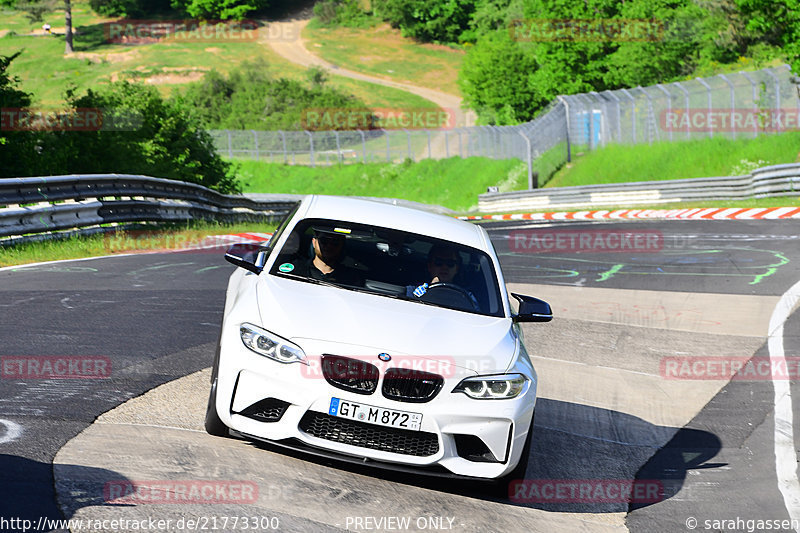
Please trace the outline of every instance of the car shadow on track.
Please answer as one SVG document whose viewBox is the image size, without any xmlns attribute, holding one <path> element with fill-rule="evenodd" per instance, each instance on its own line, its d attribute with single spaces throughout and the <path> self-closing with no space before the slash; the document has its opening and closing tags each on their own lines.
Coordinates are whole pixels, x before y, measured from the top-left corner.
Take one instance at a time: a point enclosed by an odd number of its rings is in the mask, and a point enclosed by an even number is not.
<svg viewBox="0 0 800 533">
<path fill-rule="evenodd" d="M 0 530 L 12 532 L 17 531 L 30 531 L 37 527 L 41 531 L 67 531 L 59 525 L 61 520 L 70 519 L 79 508 L 91 506 L 108 506 L 104 492 L 105 483 L 112 481 L 120 483 L 128 483 L 127 479 L 119 473 L 107 470 L 76 465 L 56 465 L 60 470 L 60 478 L 69 480 L 69 487 L 62 487 L 61 494 L 69 494 L 61 503 L 61 509 L 56 505 L 53 489 L 54 485 L 53 464 L 9 454 L 0 454 L 0 471 L 2 475 L 0 486 Z"/>
<path fill-rule="evenodd" d="M 555 400 L 540 398 L 537 402 L 536 415 L 530 460 L 524 480 L 513 481 L 508 485 L 478 481 L 436 477 L 387 470 L 324 458 L 259 442 L 252 442 L 254 446 L 331 467 L 400 484 L 478 499 L 543 510 L 572 513 L 602 513 L 627 512 L 631 504 L 645 506 L 675 496 L 681 487 L 689 469 L 718 466 L 705 463 L 719 452 L 722 443 L 716 436 L 708 432 L 653 425 L 637 417 L 615 411 Z M 629 498 L 625 490 L 634 491 L 638 484 L 643 484 L 643 491 L 632 492 Z M 580 486 L 591 489 L 581 493 Z M 657 486 L 657 494 L 650 491 Z"/>
</svg>

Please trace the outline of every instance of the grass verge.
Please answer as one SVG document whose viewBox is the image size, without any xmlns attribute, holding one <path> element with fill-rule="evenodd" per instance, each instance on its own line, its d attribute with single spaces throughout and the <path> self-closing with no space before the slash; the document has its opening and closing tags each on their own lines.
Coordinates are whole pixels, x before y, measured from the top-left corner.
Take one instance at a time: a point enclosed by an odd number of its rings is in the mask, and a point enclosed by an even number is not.
<svg viewBox="0 0 800 533">
<path fill-rule="evenodd" d="M 574 158 L 572 163 L 563 167 L 547 182 L 546 187 L 556 187 L 704 177 L 739 175 L 744 175 L 757 168 L 774 164 L 800 162 L 800 132 L 789 132 L 778 135 L 763 135 L 753 139 L 734 140 L 718 137 L 696 141 L 670 142 L 655 143 L 651 145 L 610 145 Z"/>
<path fill-rule="evenodd" d="M 316 168 L 254 161 L 239 160 L 239 176 L 245 192 L 296 194 L 320 194 L 389 197 L 439 205 L 458 211 L 465 211 L 477 204 L 477 195 L 486 191 L 488 186 L 501 186 L 501 191 L 525 188 L 527 176 L 525 163 L 515 159 L 497 160 L 479 157 L 465 158 L 454 157 L 441 160 L 407 161 L 393 164 L 377 163 L 336 165 Z"/>
<path fill-rule="evenodd" d="M 206 236 L 254 232 L 270 233 L 275 230 L 276 224 L 266 223 L 242 223 L 227 225 L 204 222 L 193 222 L 189 224 L 142 225 L 141 229 L 132 229 L 103 234 L 56 239 L 0 246 L 0 267 L 55 260 L 74 259 L 146 251 L 183 249 L 200 244 Z M 222 262 L 222 250 L 219 258 Z"/>
</svg>

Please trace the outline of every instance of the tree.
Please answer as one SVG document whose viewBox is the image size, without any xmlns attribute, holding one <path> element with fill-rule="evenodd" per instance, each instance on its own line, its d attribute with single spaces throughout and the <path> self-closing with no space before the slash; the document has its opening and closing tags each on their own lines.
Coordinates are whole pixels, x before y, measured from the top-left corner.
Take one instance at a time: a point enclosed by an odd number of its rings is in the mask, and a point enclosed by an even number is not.
<svg viewBox="0 0 800 533">
<path fill-rule="evenodd" d="M 240 192 L 240 188 L 230 164 L 221 159 L 215 150 L 213 141 L 208 133 L 198 126 L 191 110 L 176 100 L 164 100 L 155 87 L 125 82 L 115 82 L 96 91 L 91 89 L 81 96 L 68 92 L 67 111 L 80 109 L 99 110 L 102 117 L 102 127 L 94 131 L 54 131 L 43 134 L 37 175 L 72 173 L 105 173 L 109 172 L 141 174 L 196 183 L 226 193 Z"/>
<path fill-rule="evenodd" d="M 171 6 L 174 8 L 184 12 L 192 17 L 207 20 L 242 20 L 251 12 L 267 8 L 268 0 L 171 0 Z"/>
<path fill-rule="evenodd" d="M 736 0 L 739 9 L 747 22 L 746 27 L 748 31 L 752 32 L 752 37 L 759 41 L 781 47 L 795 74 L 800 73 L 800 0 Z"/>
<path fill-rule="evenodd" d="M 530 76 L 541 67 L 535 57 L 524 50 L 520 43 L 512 40 L 507 30 L 497 30 L 482 37 L 468 53 L 463 62 L 459 77 L 459 85 L 464 96 L 464 103 L 477 112 L 481 122 L 501 125 L 512 124 L 531 119 L 538 108 L 546 104 L 548 98 L 534 85 L 530 85 Z"/>
<path fill-rule="evenodd" d="M 65 54 L 69 54 L 73 53 L 73 36 L 72 21 L 71 0 L 64 0 L 65 16 Z"/>
<path fill-rule="evenodd" d="M 403 35 L 422 41 L 458 42 L 461 35 L 469 26 L 470 17 L 475 9 L 475 0 L 373 0 L 372 5 L 375 14 L 396 28 L 400 28 Z"/>
<path fill-rule="evenodd" d="M 13 131 L 12 127 L 10 131 L 0 130 L 0 171 L 0 178 L 18 177 L 28 175 L 27 164 L 38 155 L 36 151 L 35 133 L 27 131 Z M 7 113 L 26 108 L 31 104 L 31 94 L 18 89 L 19 79 L 8 74 L 7 70 L 12 61 L 22 53 L 18 52 L 10 56 L 0 56 L 0 113 Z"/>
</svg>

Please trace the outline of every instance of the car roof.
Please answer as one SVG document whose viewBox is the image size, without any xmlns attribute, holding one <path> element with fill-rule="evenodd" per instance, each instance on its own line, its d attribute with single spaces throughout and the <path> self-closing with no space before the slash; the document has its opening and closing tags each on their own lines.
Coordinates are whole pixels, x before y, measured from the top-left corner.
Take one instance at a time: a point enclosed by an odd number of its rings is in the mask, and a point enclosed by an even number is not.
<svg viewBox="0 0 800 533">
<path fill-rule="evenodd" d="M 304 198 L 303 203 L 307 210 L 301 215 L 305 218 L 319 218 L 353 222 L 406 231 L 441 239 L 483 250 L 487 250 L 487 242 L 479 226 L 447 216 L 412 208 L 395 205 L 382 201 L 358 198 L 320 195 L 314 195 Z"/>
</svg>

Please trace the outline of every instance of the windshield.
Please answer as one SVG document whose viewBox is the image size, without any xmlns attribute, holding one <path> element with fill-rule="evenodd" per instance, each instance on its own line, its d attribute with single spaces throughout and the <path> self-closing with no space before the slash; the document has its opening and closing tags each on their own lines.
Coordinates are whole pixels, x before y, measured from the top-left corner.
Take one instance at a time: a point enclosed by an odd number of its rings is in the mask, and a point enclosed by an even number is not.
<svg viewBox="0 0 800 533">
<path fill-rule="evenodd" d="M 297 224 L 283 245 L 269 273 L 273 275 L 308 282 L 335 286 L 341 288 L 468 312 L 494 316 L 503 316 L 502 301 L 496 274 L 492 262 L 487 254 L 477 249 L 417 234 L 392 229 L 333 220 L 307 219 Z"/>
</svg>

